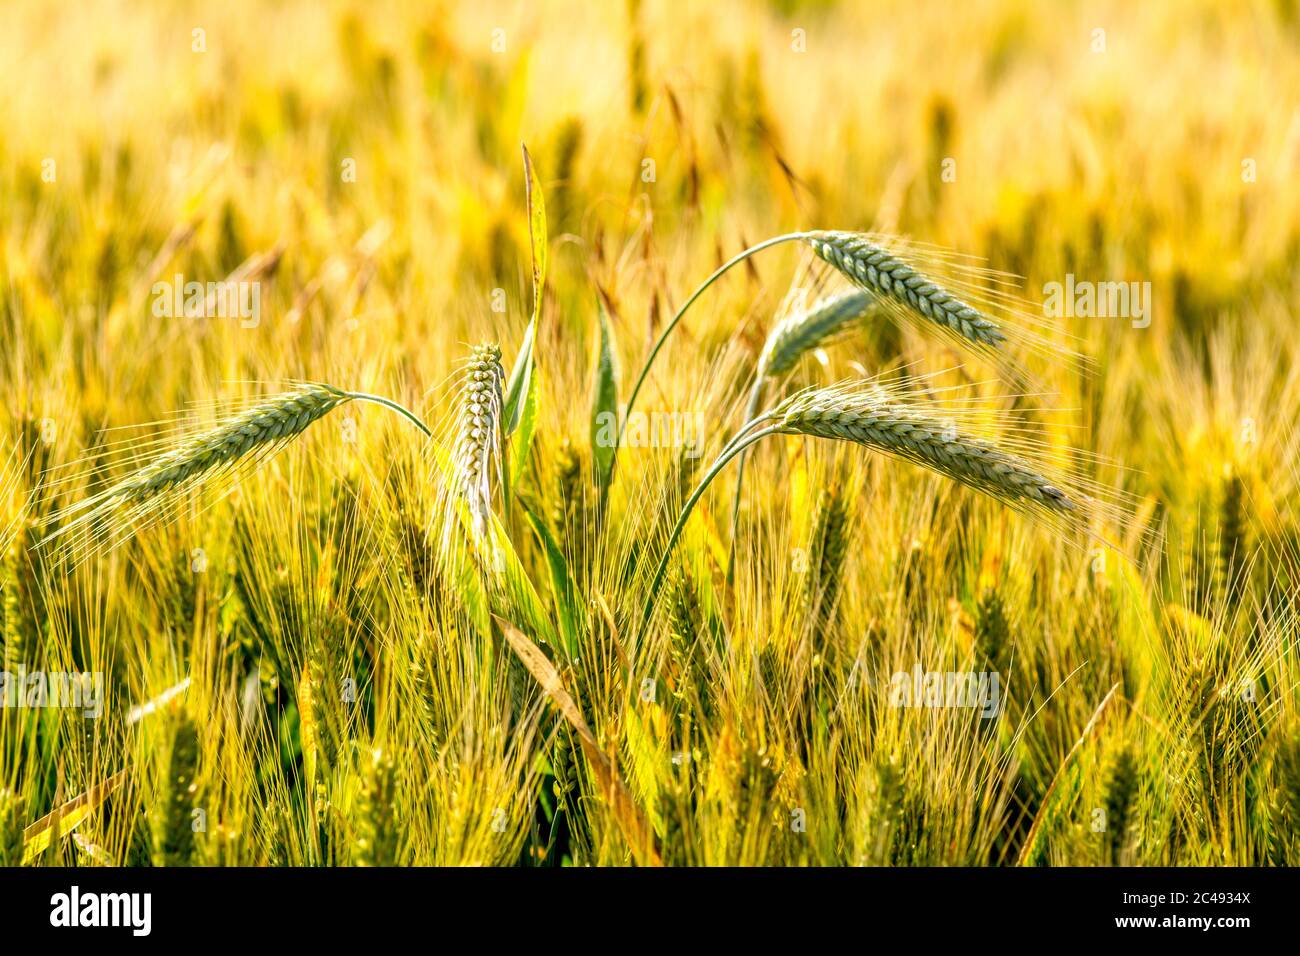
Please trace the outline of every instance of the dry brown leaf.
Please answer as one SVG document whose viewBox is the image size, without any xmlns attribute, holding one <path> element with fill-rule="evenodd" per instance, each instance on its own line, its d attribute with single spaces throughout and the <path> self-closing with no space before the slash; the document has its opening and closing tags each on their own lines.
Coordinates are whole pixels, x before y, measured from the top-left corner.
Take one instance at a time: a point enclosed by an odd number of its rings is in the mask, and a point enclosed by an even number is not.
<svg viewBox="0 0 1300 956">
<path fill-rule="evenodd" d="M 601 749 L 575 700 L 565 687 L 558 671 L 537 645 L 509 622 L 498 616 L 493 616 L 509 645 L 579 736 L 583 751 L 594 770 L 602 793 L 614 811 L 615 817 L 638 862 L 643 865 L 660 866 L 662 862 L 654 846 L 653 833 L 646 819 L 610 759 Z"/>
</svg>

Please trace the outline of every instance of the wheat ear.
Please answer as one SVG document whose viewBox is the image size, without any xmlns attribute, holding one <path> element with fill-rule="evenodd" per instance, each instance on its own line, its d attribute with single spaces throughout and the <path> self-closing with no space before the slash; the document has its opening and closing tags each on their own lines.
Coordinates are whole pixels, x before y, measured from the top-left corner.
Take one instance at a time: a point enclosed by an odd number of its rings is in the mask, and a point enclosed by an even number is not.
<svg viewBox="0 0 1300 956">
<path fill-rule="evenodd" d="M 496 471 L 499 482 L 502 475 L 502 423 L 504 380 L 500 349 L 495 345 L 483 344 L 475 347 L 462 379 L 455 463 L 460 489 L 469 507 L 475 533 L 480 538 L 485 536 L 491 511 L 491 472 Z"/>
<path fill-rule="evenodd" d="M 744 419 L 749 422 L 759 409 L 765 383 L 788 372 L 804 356 L 844 331 L 863 316 L 872 305 L 874 297 L 866 291 L 855 289 L 821 300 L 810 309 L 794 312 L 778 323 L 770 333 L 761 352 Z M 731 528 L 731 543 L 728 557 L 727 578 L 731 581 L 734 570 L 734 550 L 743 484 L 745 457 L 742 453 L 737 465 L 737 479 L 733 502 Z"/>
<path fill-rule="evenodd" d="M 63 510 L 58 516 L 61 526 L 40 541 L 42 546 L 77 529 L 84 529 L 123 508 L 126 523 L 154 515 L 173 496 L 226 473 L 256 465 L 302 434 L 309 426 L 339 406 L 354 400 L 376 403 L 400 413 L 429 436 L 429 430 L 413 413 L 389 399 L 358 392 L 349 392 L 327 384 L 309 383 L 272 397 L 219 424 L 190 437 L 107 488 Z M 92 544 L 106 532 L 91 530 Z"/>
<path fill-rule="evenodd" d="M 1019 328 L 1004 328 L 985 313 L 909 263 L 906 256 L 884 245 L 891 240 L 868 234 L 837 230 L 792 232 L 770 238 L 737 254 L 717 269 L 688 298 L 664 328 L 652 348 L 631 391 L 624 416 L 624 424 L 629 419 L 642 386 L 665 343 L 693 303 L 727 271 L 763 250 L 789 242 L 806 242 L 816 254 L 860 288 L 879 297 L 900 318 L 917 317 L 968 342 L 984 353 L 1003 353 L 1009 337 L 1027 343 L 1043 353 L 1079 362 L 1080 357 L 1066 352 L 1040 336 Z M 970 279 L 996 277 L 1000 274 L 966 266 L 955 271 L 967 274 L 955 284 L 967 288 L 978 299 L 987 299 L 997 307 L 1014 309 L 1021 318 L 1028 318 L 1024 302 L 1004 291 L 980 292 Z M 1000 360 L 1005 370 L 1020 378 L 1022 373 L 1003 355 Z M 921 259 L 935 259 L 934 253 Z"/>
<path fill-rule="evenodd" d="M 699 498 L 726 465 L 753 444 L 772 434 L 797 434 L 852 442 L 919 464 L 1029 513 L 1081 519 L 1089 499 L 1075 500 L 1060 489 L 1056 483 L 1025 460 L 986 441 L 961 432 L 952 423 L 920 412 L 880 385 L 865 387 L 811 389 L 793 396 L 746 424 L 722 451 L 684 505 L 649 588 L 641 625 L 647 625 L 673 548 Z"/>
<path fill-rule="evenodd" d="M 792 313 L 777 324 L 768 336 L 758 362 L 756 377 L 760 381 L 777 377 L 789 371 L 803 356 L 845 330 L 864 315 L 874 300 L 872 293 L 859 289 L 852 289 L 821 300 L 808 309 Z"/>
<path fill-rule="evenodd" d="M 1081 507 L 1029 463 L 985 440 L 963 434 L 950 422 L 925 414 L 895 398 L 882 389 L 854 395 L 834 388 L 810 390 L 790 397 L 771 413 L 784 433 L 851 441 L 924 466 L 1014 506 L 1024 505 L 1067 516 Z"/>
<path fill-rule="evenodd" d="M 861 288 L 896 302 L 912 312 L 978 345 L 1000 347 L 1006 337 L 999 325 L 979 310 L 961 300 L 887 249 L 861 234 L 841 231 L 821 231 L 806 234 L 805 238 L 815 253 Z"/>
</svg>

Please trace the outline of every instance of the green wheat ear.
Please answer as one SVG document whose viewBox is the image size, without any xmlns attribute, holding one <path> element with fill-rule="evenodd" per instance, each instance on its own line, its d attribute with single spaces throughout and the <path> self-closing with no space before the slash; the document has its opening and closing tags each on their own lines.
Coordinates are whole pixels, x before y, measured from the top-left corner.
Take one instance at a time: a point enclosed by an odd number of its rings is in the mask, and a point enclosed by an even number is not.
<svg viewBox="0 0 1300 956">
<path fill-rule="evenodd" d="M 805 237 L 815 253 L 861 288 L 896 303 L 912 313 L 977 345 L 998 347 L 1006 340 L 1006 335 L 998 324 L 978 309 L 963 301 L 896 255 L 863 234 L 840 231 L 811 232 Z"/>
<path fill-rule="evenodd" d="M 987 441 L 964 434 L 950 424 L 883 393 L 850 395 L 834 389 L 816 389 L 797 395 L 782 403 L 773 413 L 782 432 L 853 442 L 922 465 L 1009 504 L 1062 515 L 1075 514 L 1083 507 L 1031 464 Z"/>
<path fill-rule="evenodd" d="M 997 671 L 1007 671 L 1013 650 L 1011 629 L 1001 593 L 994 586 L 984 590 L 979 599 L 975 637 L 975 642 L 981 665 Z"/>
<path fill-rule="evenodd" d="M 196 776 L 199 752 L 198 732 L 194 722 L 186 716 L 179 716 L 172 727 L 170 748 L 161 785 L 159 797 L 151 815 L 152 846 L 154 863 L 159 866 L 188 866 L 194 861 L 195 845 L 193 811 L 198 801 Z"/>
<path fill-rule="evenodd" d="M 780 376 L 791 370 L 802 357 L 851 326 L 866 314 L 875 298 L 866 291 L 855 289 L 821 300 L 809 309 L 792 313 L 777 324 L 769 335 L 759 359 L 756 377 L 759 381 Z"/>
<path fill-rule="evenodd" d="M 810 389 L 790 397 L 745 425 L 719 455 L 683 507 L 649 587 L 642 615 L 642 626 L 648 624 L 671 553 L 694 506 L 723 468 L 756 442 L 777 433 L 851 442 L 916 464 L 968 486 L 1034 517 L 1055 519 L 1065 527 L 1086 528 L 1092 517 L 1119 510 L 1079 492 L 1062 490 L 1067 481 L 1053 477 L 1026 458 L 986 440 L 959 430 L 954 422 L 932 415 L 907 399 L 902 389 L 878 383 Z"/>
<path fill-rule="evenodd" d="M 818 491 L 809 546 L 810 565 L 806 575 L 802 600 L 805 623 L 811 627 L 819 648 L 827 644 L 826 631 L 834 626 L 837 613 L 837 603 L 848 543 L 850 517 L 844 497 L 836 485 Z"/>
<path fill-rule="evenodd" d="M 410 411 L 390 399 L 311 382 L 272 397 L 212 427 L 180 441 L 173 449 L 153 458 L 121 480 L 53 516 L 59 527 L 39 541 L 39 547 L 69 535 L 80 538 L 76 547 L 82 554 L 107 542 L 119 530 L 156 521 L 175 498 L 186 491 L 250 469 L 274 455 L 333 410 L 351 401 L 368 401 L 396 411 L 429 436 L 431 431 Z"/>
<path fill-rule="evenodd" d="M 391 755 L 377 749 L 363 759 L 360 790 L 357 809 L 358 817 L 355 830 L 354 862 L 361 867 L 388 867 L 396 864 L 398 852 L 397 825 L 395 817 L 396 775 L 395 760 Z"/>
</svg>

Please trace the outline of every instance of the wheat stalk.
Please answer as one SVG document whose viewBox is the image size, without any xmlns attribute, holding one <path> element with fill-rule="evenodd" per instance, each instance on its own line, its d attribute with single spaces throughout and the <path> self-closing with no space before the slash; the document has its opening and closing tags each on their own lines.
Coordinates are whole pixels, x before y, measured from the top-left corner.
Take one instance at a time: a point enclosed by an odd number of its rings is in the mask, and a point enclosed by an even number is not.
<svg viewBox="0 0 1300 956">
<path fill-rule="evenodd" d="M 124 503 L 141 503 L 245 458 L 258 451 L 288 442 L 302 433 L 314 422 L 349 399 L 347 393 L 329 386 L 310 385 L 275 397 L 213 429 L 199 434 L 114 486 L 108 494 Z"/>
</svg>

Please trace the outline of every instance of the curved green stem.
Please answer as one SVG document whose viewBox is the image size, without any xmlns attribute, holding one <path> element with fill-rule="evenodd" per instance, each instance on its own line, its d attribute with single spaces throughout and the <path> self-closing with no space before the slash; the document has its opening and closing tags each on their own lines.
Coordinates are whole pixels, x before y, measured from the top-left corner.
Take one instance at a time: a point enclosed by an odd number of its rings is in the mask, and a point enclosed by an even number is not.
<svg viewBox="0 0 1300 956">
<path fill-rule="evenodd" d="M 400 414 L 423 432 L 426 437 L 432 438 L 432 432 L 417 416 L 400 404 L 384 397 L 358 392 L 346 392 L 347 396 L 353 400 L 369 402 L 385 407 Z"/>
<path fill-rule="evenodd" d="M 690 306 L 719 278 L 734 266 L 761 251 L 781 243 L 803 239 L 808 233 L 796 232 L 781 235 L 764 241 L 743 251 L 721 266 L 701 284 L 680 308 L 663 330 L 651 351 L 631 391 L 615 445 L 615 456 L 640 391 L 657 357 L 668 337 L 679 323 Z"/>
<path fill-rule="evenodd" d="M 755 427 L 774 418 L 776 414 L 774 410 L 769 410 L 763 414 L 749 420 L 736 432 L 725 446 L 719 451 L 718 456 L 727 455 L 734 449 L 737 444 L 745 440 Z"/>
<path fill-rule="evenodd" d="M 702 479 L 685 504 L 665 548 L 664 553 L 649 587 L 641 621 L 642 630 L 648 624 L 654 607 L 655 597 L 662 582 L 674 547 L 694 507 L 712 482 L 729 461 L 748 447 L 763 438 L 782 430 L 783 426 L 778 423 L 748 435 L 742 440 L 733 440 L 721 454 Z M 746 429 L 755 423 L 751 422 Z"/>
</svg>

